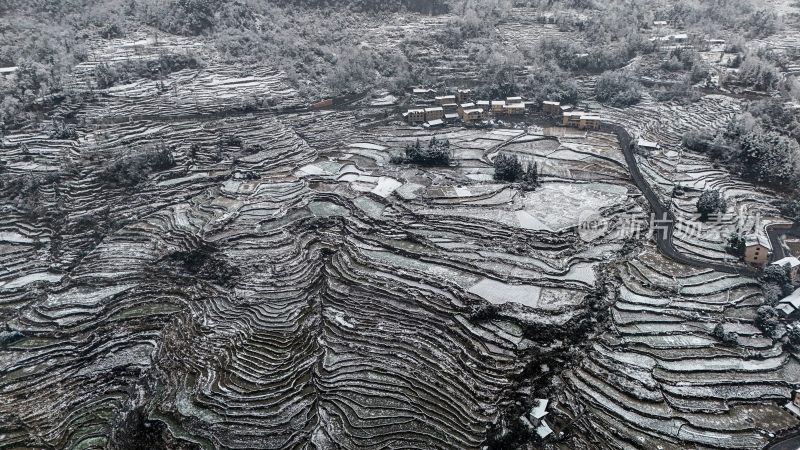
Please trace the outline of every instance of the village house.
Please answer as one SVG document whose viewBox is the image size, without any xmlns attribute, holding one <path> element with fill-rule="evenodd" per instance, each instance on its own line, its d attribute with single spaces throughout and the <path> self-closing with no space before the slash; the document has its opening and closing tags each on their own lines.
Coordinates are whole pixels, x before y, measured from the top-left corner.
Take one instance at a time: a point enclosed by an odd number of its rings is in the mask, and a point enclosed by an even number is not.
<svg viewBox="0 0 800 450">
<path fill-rule="evenodd" d="M 523 98 L 521 97 L 515 96 L 517 97 L 507 97 L 506 99 L 506 103 L 509 104 L 514 104 L 523 103 Z"/>
<path fill-rule="evenodd" d="M 480 100 L 475 103 L 477 107 L 482 109 L 487 112 L 491 110 L 491 102 L 487 100 Z"/>
<path fill-rule="evenodd" d="M 495 100 L 491 102 L 491 106 L 490 111 L 493 113 L 497 114 L 501 114 L 505 112 L 506 104 L 507 103 L 503 100 Z"/>
<path fill-rule="evenodd" d="M 442 106 L 444 113 L 444 114 L 453 113 L 457 113 L 460 106 L 456 103 L 448 103 L 443 105 Z"/>
<path fill-rule="evenodd" d="M 456 112 L 445 112 L 444 114 L 444 118 L 445 122 L 451 123 L 457 121 L 460 117 L 460 113 Z"/>
<path fill-rule="evenodd" d="M 425 121 L 439 120 L 443 119 L 444 112 L 442 107 L 430 107 L 424 109 Z"/>
<path fill-rule="evenodd" d="M 582 115 L 579 119 L 579 128 L 586 130 L 597 130 L 601 127 L 602 120 L 599 116 L 591 115 Z"/>
<path fill-rule="evenodd" d="M 330 98 L 329 99 L 325 99 L 312 104 L 312 109 L 321 109 L 329 107 L 333 105 L 333 100 L 334 99 Z"/>
<path fill-rule="evenodd" d="M 800 282 L 800 261 L 797 257 L 789 256 L 773 262 L 771 265 L 776 265 L 782 267 L 789 267 L 789 276 L 792 283 L 796 283 Z"/>
<path fill-rule="evenodd" d="M 427 122 L 423 125 L 426 128 L 436 128 L 441 127 L 444 125 L 444 121 L 441 119 L 434 119 Z"/>
<path fill-rule="evenodd" d="M 9 77 L 14 74 L 17 70 L 17 66 L 13 66 L 11 67 L 4 67 L 0 68 L 0 76 L 5 77 Z"/>
<path fill-rule="evenodd" d="M 459 103 L 461 103 L 470 102 L 472 98 L 472 90 L 470 89 L 458 89 L 456 95 L 458 104 Z"/>
<path fill-rule="evenodd" d="M 576 111 L 574 112 L 564 112 L 562 118 L 562 125 L 564 126 L 578 128 L 580 127 L 580 118 L 585 115 L 585 112 Z"/>
<path fill-rule="evenodd" d="M 672 36 L 671 38 L 674 42 L 679 43 L 685 43 L 687 42 L 689 38 L 688 34 L 684 33 L 680 33 Z"/>
<path fill-rule="evenodd" d="M 458 108 L 458 112 L 460 116 L 463 115 L 463 114 L 465 110 L 474 109 L 477 107 L 474 103 L 468 102 L 469 103 L 464 103 L 460 104 Z"/>
<path fill-rule="evenodd" d="M 430 99 L 434 98 L 436 93 L 437 92 L 432 89 L 420 88 L 414 88 L 412 92 L 414 96 Z"/>
<path fill-rule="evenodd" d="M 472 109 L 468 109 L 463 111 L 461 117 L 462 121 L 466 123 L 470 123 L 481 122 L 487 118 L 487 112 L 480 108 L 474 108 Z"/>
<path fill-rule="evenodd" d="M 506 113 L 510 115 L 524 115 L 526 111 L 524 103 L 515 103 L 511 104 L 507 104 L 505 110 Z"/>
<path fill-rule="evenodd" d="M 793 389 L 790 394 L 790 401 L 785 407 L 794 414 L 800 417 L 800 389 Z"/>
<path fill-rule="evenodd" d="M 656 142 L 646 140 L 640 137 L 636 143 L 637 148 L 642 150 L 653 151 L 660 149 L 660 145 Z"/>
<path fill-rule="evenodd" d="M 767 237 L 760 233 L 757 233 L 748 237 L 745 244 L 745 261 L 749 264 L 759 267 L 762 267 L 766 265 L 772 251 L 771 243 Z"/>
<path fill-rule="evenodd" d="M 799 309 L 800 311 L 800 289 L 797 289 L 791 294 L 783 299 L 777 304 L 775 308 L 782 313 L 786 317 L 796 314 Z"/>
<path fill-rule="evenodd" d="M 419 123 L 425 121 L 425 110 L 420 108 L 421 109 L 411 109 L 404 113 L 403 114 L 404 119 L 408 122 L 413 124 L 414 123 Z"/>
<path fill-rule="evenodd" d="M 559 115 L 563 112 L 562 111 L 560 102 L 554 101 L 545 101 L 542 103 L 543 113 L 554 116 Z"/>
<path fill-rule="evenodd" d="M 446 95 L 444 96 L 437 96 L 435 97 L 435 101 L 439 106 L 443 106 L 446 104 L 455 104 L 456 102 L 456 96 L 454 95 Z"/>
</svg>

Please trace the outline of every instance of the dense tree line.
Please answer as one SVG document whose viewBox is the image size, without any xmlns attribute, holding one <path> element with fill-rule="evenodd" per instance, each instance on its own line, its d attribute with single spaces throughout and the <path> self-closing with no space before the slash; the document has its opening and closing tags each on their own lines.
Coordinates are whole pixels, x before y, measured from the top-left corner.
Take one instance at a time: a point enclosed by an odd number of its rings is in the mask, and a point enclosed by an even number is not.
<svg viewBox="0 0 800 450">
<path fill-rule="evenodd" d="M 0 173 L 0 195 L 21 212 L 31 219 L 44 216 L 47 212 L 47 210 L 42 193 L 43 188 L 54 185 L 59 179 L 59 174 L 55 173 L 51 174 L 33 174 L 29 173 L 23 174 Z"/>
<path fill-rule="evenodd" d="M 697 209 L 701 216 L 701 220 L 705 221 L 713 214 L 721 214 L 727 212 L 727 203 L 719 190 L 704 190 L 702 193 L 697 202 Z"/>
<path fill-rule="evenodd" d="M 156 59 L 136 59 L 113 64 L 100 63 L 95 69 L 95 78 L 98 88 L 107 88 L 116 84 L 129 82 L 140 78 L 155 79 L 160 79 L 171 73 L 185 69 L 199 68 L 202 64 L 195 55 L 187 54 L 162 54 Z"/>
<path fill-rule="evenodd" d="M 103 168 L 98 176 L 100 181 L 111 187 L 132 188 L 148 179 L 151 174 L 169 169 L 175 166 L 175 160 L 170 149 L 163 145 L 145 149 L 136 153 L 119 158 L 108 164 Z"/>
<path fill-rule="evenodd" d="M 495 180 L 515 183 L 520 182 L 523 190 L 534 190 L 540 185 L 538 169 L 538 165 L 535 161 L 529 163 L 525 169 L 516 155 L 499 153 L 493 161 L 495 170 L 494 175 Z"/>
<path fill-rule="evenodd" d="M 646 30 L 654 20 L 667 20 L 690 31 L 711 35 L 721 30 L 741 30 L 751 35 L 773 33 L 783 26 L 774 11 L 756 7 L 748 0 L 683 0 L 666 4 L 653 0 L 613 0 L 602 2 L 586 0 L 533 0 L 518 2 L 507 0 L 400 0 L 394 3 L 375 0 L 250 1 L 210 0 L 6 0 L 0 7 L 12 16 L 0 33 L 0 66 L 19 66 L 17 80 L 0 82 L 0 121 L 9 126 L 27 119 L 25 114 L 37 101 L 56 102 L 72 67 L 87 58 L 86 40 L 94 35 L 109 38 L 123 36 L 127 30 L 146 24 L 168 33 L 205 36 L 221 53 L 225 61 L 234 64 L 264 64 L 283 69 L 306 98 L 358 92 L 375 87 L 399 92 L 414 84 L 429 82 L 425 66 L 411 59 L 434 40 L 447 47 L 461 47 L 473 57 L 484 57 L 480 79 L 485 82 L 485 91 L 499 96 L 524 93 L 527 88 L 537 100 L 546 98 L 572 102 L 577 91 L 560 76 L 563 71 L 601 73 L 616 70 L 626 65 L 633 56 L 654 51 Z M 453 13 L 443 28 L 422 36 L 404 36 L 398 46 L 375 48 L 361 44 L 364 24 L 405 10 L 428 14 Z M 558 24 L 560 29 L 582 35 L 580 39 L 546 38 L 532 47 L 517 49 L 498 45 L 497 32 L 510 18 L 513 4 L 532 6 L 542 13 L 541 20 Z M 753 51 L 741 60 L 740 81 L 759 90 L 781 88 L 775 71 L 790 61 L 774 55 Z M 107 86 L 141 76 L 156 77 L 192 65 L 184 61 L 158 61 L 158 67 L 127 65 L 98 67 L 98 86 Z M 690 71 L 690 81 L 695 83 L 708 75 L 707 65 L 700 64 L 691 51 L 680 51 L 664 65 L 669 69 Z M 681 86 L 657 92 L 657 99 L 692 100 L 694 92 Z M 626 104 L 636 99 L 636 89 L 627 89 L 603 97 L 614 104 Z M 545 87 L 534 88 L 518 75 L 528 67 L 538 68 L 531 77 Z M 548 74 L 554 63 L 562 72 L 557 77 Z M 585 14 L 571 14 L 576 10 L 596 10 Z"/>
<path fill-rule="evenodd" d="M 639 102 L 642 96 L 642 87 L 633 75 L 625 71 L 618 71 L 614 72 L 606 72 L 598 78 L 595 88 L 595 93 L 598 101 L 610 104 L 617 107 L 633 105 Z"/>
<path fill-rule="evenodd" d="M 522 90 L 528 100 L 535 102 L 539 105 L 544 101 L 558 101 L 564 104 L 576 104 L 580 98 L 578 86 L 576 82 L 553 63 L 546 63 L 541 65 L 533 67 L 530 74 L 522 88 Z"/>
<path fill-rule="evenodd" d="M 797 189 L 800 181 L 800 146 L 795 136 L 797 129 L 796 113 L 772 100 L 751 105 L 752 112 L 748 111 L 731 121 L 725 130 L 717 133 L 691 132 L 684 136 L 684 145 L 690 149 L 706 153 L 714 159 L 726 165 L 746 179 L 785 190 Z"/>
<path fill-rule="evenodd" d="M 450 143 L 448 139 L 438 140 L 433 136 L 425 147 L 418 139 L 413 143 L 405 145 L 404 155 L 394 155 L 391 162 L 396 164 L 406 162 L 427 166 L 445 166 L 449 165 L 451 159 L 450 148 Z"/>
</svg>

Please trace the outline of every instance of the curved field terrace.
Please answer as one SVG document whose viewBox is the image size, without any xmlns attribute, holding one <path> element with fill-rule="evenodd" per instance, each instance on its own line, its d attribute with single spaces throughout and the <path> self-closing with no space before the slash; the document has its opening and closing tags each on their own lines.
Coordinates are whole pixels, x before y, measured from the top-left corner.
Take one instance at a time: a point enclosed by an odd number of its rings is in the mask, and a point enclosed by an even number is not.
<svg viewBox="0 0 800 450">
<path fill-rule="evenodd" d="M 781 449 L 798 439 L 800 416 L 788 403 L 800 385 L 799 262 L 797 182 L 800 156 L 782 161 L 796 169 L 785 184 L 756 181 L 736 158 L 753 157 L 757 145 L 793 151 L 800 119 L 796 14 L 791 2 L 770 0 L 767 12 L 746 0 L 719 3 L 712 12 L 703 2 L 524 2 L 493 1 L 312 2 L 92 1 L 29 5 L 16 0 L 0 8 L 0 28 L 10 42 L 0 49 L 0 144 L 0 449 L 177 449 L 477 449 L 484 450 Z M 767 88 L 745 83 L 756 63 Z M 789 268 L 769 266 L 781 254 Z"/>
</svg>

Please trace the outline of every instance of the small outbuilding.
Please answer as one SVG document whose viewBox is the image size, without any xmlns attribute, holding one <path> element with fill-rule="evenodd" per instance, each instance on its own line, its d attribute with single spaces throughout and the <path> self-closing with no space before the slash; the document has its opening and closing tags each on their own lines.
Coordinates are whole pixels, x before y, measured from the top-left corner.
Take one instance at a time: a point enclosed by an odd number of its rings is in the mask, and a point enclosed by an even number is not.
<svg viewBox="0 0 800 450">
<path fill-rule="evenodd" d="M 785 408 L 800 418 L 800 389 L 793 389 L 790 394 L 790 402 L 785 405 Z"/>
<path fill-rule="evenodd" d="M 660 146 L 657 142 L 651 141 L 646 140 L 640 137 L 637 141 L 636 145 L 639 149 L 644 150 L 652 151 L 659 150 Z"/>
<path fill-rule="evenodd" d="M 797 289 L 791 294 L 780 301 L 779 301 L 775 308 L 785 316 L 787 317 L 798 314 L 797 313 L 800 309 L 800 289 Z"/>
<path fill-rule="evenodd" d="M 5 77 L 11 76 L 12 75 L 17 71 L 18 67 L 14 66 L 10 67 L 4 67 L 0 68 L 0 76 Z"/>
<path fill-rule="evenodd" d="M 771 265 L 775 265 L 783 267 L 788 267 L 790 279 L 792 282 L 796 282 L 800 281 L 800 261 L 797 257 L 789 256 L 773 262 L 772 261 Z"/>
<path fill-rule="evenodd" d="M 436 128 L 441 127 L 444 125 L 444 121 L 441 119 L 433 119 L 435 120 L 430 120 L 426 122 L 423 126 L 426 128 Z"/>
</svg>

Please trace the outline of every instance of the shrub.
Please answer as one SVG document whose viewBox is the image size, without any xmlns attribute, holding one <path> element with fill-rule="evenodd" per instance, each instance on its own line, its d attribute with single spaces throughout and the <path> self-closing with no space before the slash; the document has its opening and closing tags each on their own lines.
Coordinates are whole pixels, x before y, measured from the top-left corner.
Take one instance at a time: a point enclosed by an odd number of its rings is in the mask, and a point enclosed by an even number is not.
<svg viewBox="0 0 800 450">
<path fill-rule="evenodd" d="M 171 73 L 188 68 L 196 68 L 201 65 L 198 59 L 192 55 L 176 54 L 162 54 L 155 60 L 131 60 L 110 65 L 106 63 L 102 63 L 95 67 L 94 77 L 98 88 L 102 89 L 110 87 L 119 83 L 125 83 L 140 78 L 159 79 Z"/>
<path fill-rule="evenodd" d="M 8 199 L 12 204 L 26 215 L 31 220 L 45 215 L 48 211 L 41 195 L 41 188 L 48 185 L 52 185 L 58 181 L 59 176 L 54 174 L 46 175 L 36 175 L 28 173 L 20 175 L 12 174 L 4 174 L 0 179 L 0 198 Z"/>
<path fill-rule="evenodd" d="M 655 94 L 656 99 L 663 102 L 671 101 L 688 102 L 693 102 L 699 100 L 701 97 L 700 92 L 699 94 L 687 80 L 673 84 L 666 88 L 657 90 Z"/>
<path fill-rule="evenodd" d="M 746 55 L 739 69 L 738 75 L 741 82 L 757 90 L 764 91 L 768 91 L 776 86 L 781 77 L 779 70 L 773 64 L 752 52 Z"/>
<path fill-rule="evenodd" d="M 791 281 L 788 268 L 777 265 L 770 265 L 765 267 L 759 278 L 762 283 L 774 283 L 780 286 L 791 284 Z"/>
<path fill-rule="evenodd" d="M 696 131 L 693 130 L 685 133 L 682 139 L 683 145 L 689 149 L 694 151 L 703 152 L 707 151 L 712 144 L 714 139 L 713 135 L 709 133 Z"/>
<path fill-rule="evenodd" d="M 52 132 L 50 137 L 53 139 L 77 139 L 77 131 L 74 125 L 67 124 L 62 120 L 57 120 L 53 119 L 53 125 L 54 131 Z"/>
<path fill-rule="evenodd" d="M 765 303 L 769 305 L 774 305 L 778 303 L 783 297 L 783 291 L 779 285 L 775 283 L 767 283 L 762 286 L 762 292 L 765 298 Z"/>
<path fill-rule="evenodd" d="M 620 71 L 615 72 L 606 72 L 601 75 L 597 81 L 595 88 L 596 98 L 601 102 L 610 104 L 616 107 L 629 106 L 637 103 L 641 100 L 642 92 L 642 87 L 634 77 L 626 72 Z"/>
<path fill-rule="evenodd" d="M 719 322 L 715 327 L 713 331 L 713 335 L 718 339 L 724 343 L 729 345 L 733 345 L 738 343 L 738 334 L 735 332 L 727 332 L 724 330 L 724 326 L 722 322 Z"/>
<path fill-rule="evenodd" d="M 796 347 L 800 347 L 800 322 L 796 321 L 787 327 L 787 334 L 788 340 L 790 344 Z"/>
<path fill-rule="evenodd" d="M 760 182 L 782 187 L 791 187 L 797 180 L 797 176 L 800 169 L 800 150 L 796 141 L 775 132 L 765 132 L 755 127 L 752 131 L 741 136 L 738 142 L 741 148 L 739 158 L 744 169 L 744 177 Z"/>
<path fill-rule="evenodd" d="M 183 269 L 190 274 L 214 283 L 229 287 L 233 286 L 236 282 L 238 277 L 241 273 L 239 269 L 229 263 L 217 255 L 218 250 L 214 247 L 210 245 L 203 245 L 199 248 L 188 251 L 178 251 L 168 255 L 172 261 L 180 263 Z"/>
<path fill-rule="evenodd" d="M 782 214 L 790 219 L 796 224 L 800 224 L 800 199 L 795 199 L 784 202 L 780 207 L 781 214 Z"/>
<path fill-rule="evenodd" d="M 123 157 L 115 161 L 103 168 L 98 177 L 103 182 L 113 187 L 121 187 L 130 188 L 135 186 L 144 181 L 153 173 L 165 170 L 174 167 L 175 163 L 174 158 L 170 149 L 164 146 L 148 149 L 133 155 Z"/>
<path fill-rule="evenodd" d="M 523 177 L 523 182 L 522 184 L 523 190 L 533 191 L 540 185 L 538 169 L 538 164 L 534 161 L 528 165 L 527 169 Z"/>
<path fill-rule="evenodd" d="M 744 256 L 746 247 L 746 238 L 738 233 L 734 232 L 734 233 L 730 235 L 727 241 L 726 247 L 726 251 L 730 254 L 741 258 Z"/>
<path fill-rule="evenodd" d="M 449 140 L 439 141 L 432 137 L 427 146 L 423 147 L 418 139 L 414 144 L 407 145 L 405 149 L 406 156 L 405 160 L 412 163 L 429 166 L 449 165 L 450 161 Z"/>
<path fill-rule="evenodd" d="M 724 213 L 727 209 L 727 203 L 718 190 L 705 190 L 701 195 L 697 203 L 697 209 L 701 216 L 701 220 L 707 220 L 709 215 L 712 214 Z"/>
<path fill-rule="evenodd" d="M 484 321 L 493 320 L 497 318 L 499 308 L 495 305 L 490 303 L 484 303 L 472 307 L 471 312 L 469 317 L 471 321 L 476 322 L 480 322 Z"/>
<path fill-rule="evenodd" d="M 516 182 L 521 180 L 525 174 L 522 165 L 516 155 L 506 155 L 501 153 L 497 155 L 494 161 L 494 166 L 495 170 L 494 177 L 495 180 L 511 182 Z"/>
<path fill-rule="evenodd" d="M 774 307 L 768 305 L 764 305 L 758 308 L 755 320 L 755 324 L 761 331 L 770 336 L 772 336 L 779 324 L 778 313 Z"/>
<path fill-rule="evenodd" d="M 533 69 L 522 89 L 528 99 L 540 105 L 545 101 L 558 101 L 564 104 L 575 104 L 579 99 L 579 91 L 576 82 L 568 76 L 557 66 L 551 63 L 546 63 Z"/>
</svg>

